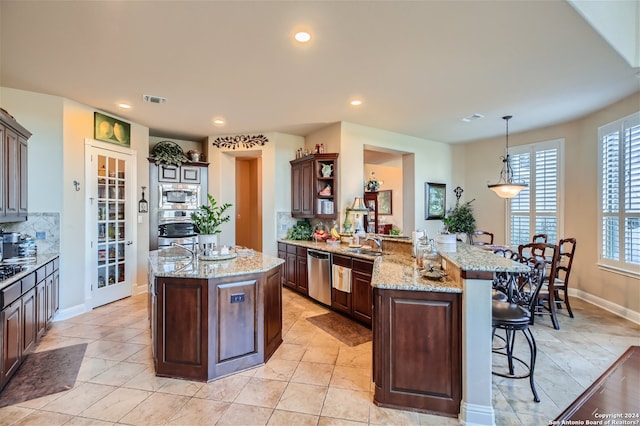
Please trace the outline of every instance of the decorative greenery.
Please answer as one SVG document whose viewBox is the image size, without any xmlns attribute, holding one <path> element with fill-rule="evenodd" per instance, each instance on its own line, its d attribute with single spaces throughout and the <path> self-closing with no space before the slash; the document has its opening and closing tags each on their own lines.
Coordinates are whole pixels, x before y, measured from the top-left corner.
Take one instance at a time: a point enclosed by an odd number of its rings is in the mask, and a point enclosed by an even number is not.
<svg viewBox="0 0 640 426">
<path fill-rule="evenodd" d="M 395 229 L 390 229 L 389 231 L 389 235 L 395 236 L 399 236 L 401 234 L 401 230 Z"/>
<path fill-rule="evenodd" d="M 189 160 L 185 155 L 181 147 L 177 143 L 170 141 L 161 141 L 155 145 L 150 156 L 155 160 L 155 164 L 175 165 L 178 166 L 189 161 Z"/>
<path fill-rule="evenodd" d="M 365 185 L 365 190 L 367 191 L 374 192 L 378 191 L 381 185 L 381 182 L 377 180 L 376 176 L 375 178 L 375 173 L 376 172 L 372 171 L 370 172 L 371 176 Z"/>
<path fill-rule="evenodd" d="M 306 220 L 298 221 L 293 227 L 288 230 L 287 234 L 286 239 L 293 240 L 310 240 L 313 234 L 313 230 L 310 223 Z"/>
<path fill-rule="evenodd" d="M 223 216 L 225 211 L 232 206 L 232 204 L 226 203 L 219 205 L 212 195 L 208 194 L 208 205 L 202 205 L 198 211 L 191 213 L 191 218 L 198 229 L 200 234 L 218 234 L 222 231 L 218 228 L 221 224 L 230 221 L 230 215 Z"/>
<path fill-rule="evenodd" d="M 473 209 L 471 204 L 475 199 L 460 205 L 458 200 L 455 207 L 447 212 L 447 216 L 442 219 L 446 228 L 449 233 L 463 233 L 468 235 L 474 231 L 476 227 L 476 223 L 473 214 Z"/>
</svg>

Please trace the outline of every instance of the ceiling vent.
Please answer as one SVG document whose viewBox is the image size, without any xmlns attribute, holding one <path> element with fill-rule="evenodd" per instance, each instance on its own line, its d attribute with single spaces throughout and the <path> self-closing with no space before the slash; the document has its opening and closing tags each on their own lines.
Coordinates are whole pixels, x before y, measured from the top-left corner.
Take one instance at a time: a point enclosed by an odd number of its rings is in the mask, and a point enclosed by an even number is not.
<svg viewBox="0 0 640 426">
<path fill-rule="evenodd" d="M 483 118 L 485 117 L 481 114 L 477 114 L 477 113 L 472 115 L 461 119 L 461 120 L 465 122 L 470 122 L 479 119 Z"/>
<path fill-rule="evenodd" d="M 158 104 L 163 104 L 167 102 L 167 98 L 165 98 L 157 96 L 147 95 L 143 95 L 143 100 L 147 102 Z"/>
</svg>

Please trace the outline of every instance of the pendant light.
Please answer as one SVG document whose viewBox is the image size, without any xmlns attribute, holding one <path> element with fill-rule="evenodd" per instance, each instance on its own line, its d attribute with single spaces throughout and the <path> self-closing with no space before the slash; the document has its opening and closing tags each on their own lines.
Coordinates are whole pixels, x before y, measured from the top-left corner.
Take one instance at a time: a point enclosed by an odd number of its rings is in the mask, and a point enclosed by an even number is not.
<svg viewBox="0 0 640 426">
<path fill-rule="evenodd" d="M 497 184 L 488 185 L 488 188 L 495 192 L 500 198 L 512 198 L 516 196 L 529 185 L 522 183 L 513 183 L 513 171 L 511 165 L 510 157 L 508 149 L 508 123 L 512 116 L 508 115 L 503 117 L 506 123 L 506 153 L 505 157 L 501 157 L 503 162 L 503 166 Z"/>
</svg>

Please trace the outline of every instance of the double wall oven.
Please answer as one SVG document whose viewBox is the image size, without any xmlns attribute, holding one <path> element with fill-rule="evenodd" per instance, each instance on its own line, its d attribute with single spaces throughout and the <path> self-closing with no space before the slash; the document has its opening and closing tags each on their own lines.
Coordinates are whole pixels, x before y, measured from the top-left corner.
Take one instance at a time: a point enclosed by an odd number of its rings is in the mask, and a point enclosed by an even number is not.
<svg viewBox="0 0 640 426">
<path fill-rule="evenodd" d="M 200 168 L 200 183 L 164 182 L 158 180 L 157 165 L 150 164 L 150 181 L 152 185 L 149 202 L 150 206 L 149 212 L 150 232 L 150 250 L 154 250 L 169 247 L 174 243 L 189 246 L 197 246 L 197 230 L 191 219 L 191 213 L 197 210 L 202 204 L 203 194 L 206 194 L 206 168 Z M 157 189 L 152 187 L 157 184 Z"/>
</svg>

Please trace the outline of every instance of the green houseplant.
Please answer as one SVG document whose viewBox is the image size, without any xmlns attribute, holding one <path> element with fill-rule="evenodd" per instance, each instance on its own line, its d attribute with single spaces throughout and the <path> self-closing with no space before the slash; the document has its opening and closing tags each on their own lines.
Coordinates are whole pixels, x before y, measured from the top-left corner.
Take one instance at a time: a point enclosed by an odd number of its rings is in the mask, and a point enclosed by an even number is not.
<svg viewBox="0 0 640 426">
<path fill-rule="evenodd" d="M 470 241 L 469 236 L 476 228 L 476 224 L 471 203 L 476 199 L 460 204 L 458 199 L 455 207 L 447 212 L 447 216 L 442 219 L 447 232 L 455 234 L 465 234 L 467 237 L 467 241 Z"/>
<path fill-rule="evenodd" d="M 211 194 L 207 194 L 208 200 L 208 204 L 201 205 L 199 210 L 191 213 L 191 218 L 194 224 L 198 229 L 200 234 L 218 234 L 221 232 L 220 225 L 230 221 L 230 216 L 223 213 L 233 205 L 228 203 L 220 204 L 220 206 Z"/>
<path fill-rule="evenodd" d="M 161 141 L 155 145 L 151 153 L 151 157 L 155 160 L 156 165 L 160 164 L 181 166 L 184 163 L 188 162 L 189 160 L 185 155 L 181 147 L 177 143 L 170 141 Z"/>
</svg>

